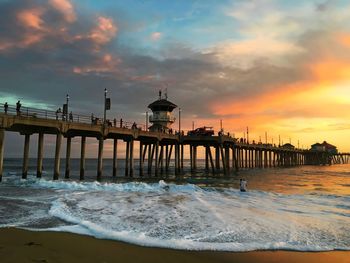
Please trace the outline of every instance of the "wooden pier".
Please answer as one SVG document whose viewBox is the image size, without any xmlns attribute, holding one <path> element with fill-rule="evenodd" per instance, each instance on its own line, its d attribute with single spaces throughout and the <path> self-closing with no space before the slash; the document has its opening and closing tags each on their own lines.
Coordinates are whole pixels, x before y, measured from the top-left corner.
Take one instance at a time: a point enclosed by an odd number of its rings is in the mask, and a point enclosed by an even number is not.
<svg viewBox="0 0 350 263">
<path fill-rule="evenodd" d="M 97 180 L 101 180 L 103 176 L 103 157 L 105 141 L 110 139 L 113 143 L 113 164 L 112 171 L 113 177 L 117 177 L 117 150 L 119 143 L 124 143 L 126 147 L 125 168 L 124 176 L 128 177 L 139 176 L 161 176 L 170 172 L 170 168 L 174 169 L 173 173 L 178 177 L 184 173 L 184 151 L 188 148 L 190 155 L 190 170 L 194 173 L 197 169 L 198 147 L 203 147 L 205 154 L 205 170 L 213 176 L 229 176 L 241 169 L 284 167 L 304 165 L 320 165 L 344 163 L 349 163 L 350 154 L 346 153 L 333 155 L 325 152 L 312 152 L 307 150 L 293 149 L 287 149 L 270 145 L 240 143 L 228 135 L 214 136 L 186 136 L 179 132 L 175 134 L 147 131 L 143 129 L 115 125 L 109 125 L 105 122 L 92 121 L 88 116 L 74 116 L 73 121 L 59 118 L 51 111 L 27 109 L 17 113 L 12 112 L 0 113 L 0 181 L 3 173 L 4 148 L 5 132 L 17 132 L 24 136 L 22 178 L 27 178 L 30 140 L 33 136 L 38 136 L 37 165 L 37 178 L 42 176 L 44 137 L 49 134 L 56 136 L 53 180 L 61 178 L 61 145 L 66 142 L 65 165 L 64 179 L 70 178 L 71 143 L 73 137 L 81 137 L 80 166 L 80 179 L 84 180 L 85 170 L 85 161 L 86 137 L 93 137 L 98 141 L 98 150 L 97 154 L 98 162 L 96 174 Z M 139 162 L 138 171 L 135 171 L 135 142 L 139 143 L 139 150 L 137 158 Z M 174 167 L 170 167 L 170 163 L 174 163 Z"/>
</svg>

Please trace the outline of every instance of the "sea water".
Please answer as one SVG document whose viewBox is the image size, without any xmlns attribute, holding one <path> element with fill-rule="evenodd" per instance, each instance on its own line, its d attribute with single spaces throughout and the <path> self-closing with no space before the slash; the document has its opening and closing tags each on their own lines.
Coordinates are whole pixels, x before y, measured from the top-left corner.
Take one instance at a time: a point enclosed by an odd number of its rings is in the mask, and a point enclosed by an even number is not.
<svg viewBox="0 0 350 263">
<path fill-rule="evenodd" d="M 87 160 L 86 181 L 79 182 L 79 160 L 72 159 L 72 178 L 68 180 L 61 179 L 57 181 L 52 181 L 53 160 L 49 159 L 44 160 L 44 174 L 42 179 L 35 178 L 35 160 L 30 160 L 30 171 L 27 180 L 21 179 L 21 159 L 9 159 L 4 162 L 6 168 L 0 188 L 0 227 L 14 227 L 40 231 L 44 230 L 69 232 L 132 243 L 139 245 L 194 250 L 248 251 L 266 249 L 282 249 L 306 251 L 350 250 L 350 165 L 316 166 L 307 166 L 288 168 L 254 169 L 242 171 L 229 177 L 210 178 L 203 168 L 203 161 L 199 162 L 199 171 L 194 175 L 186 171 L 181 179 L 175 180 L 172 174 L 167 177 L 131 181 L 123 179 L 123 162 L 119 162 L 118 179 L 113 179 L 111 175 L 112 160 L 105 160 L 103 182 L 96 182 L 96 160 Z M 248 182 L 248 192 L 242 193 L 238 190 L 239 178 L 245 178 Z"/>
</svg>

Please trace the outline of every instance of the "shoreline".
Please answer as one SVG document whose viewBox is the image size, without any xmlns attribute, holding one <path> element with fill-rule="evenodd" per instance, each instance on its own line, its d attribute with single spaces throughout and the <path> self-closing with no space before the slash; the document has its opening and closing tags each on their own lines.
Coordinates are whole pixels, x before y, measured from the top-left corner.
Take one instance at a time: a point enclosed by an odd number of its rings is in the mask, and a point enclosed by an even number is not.
<svg viewBox="0 0 350 263">
<path fill-rule="evenodd" d="M 64 232 L 36 231 L 25 230 L 14 228 L 0 228 L 0 254 L 1 262 L 5 263 L 20 262 L 125 262 L 150 262 L 154 263 L 159 262 L 199 262 L 203 263 L 210 262 L 235 262 L 239 263 L 254 262 L 262 263 L 273 262 L 282 262 L 291 263 L 297 262 L 320 263 L 332 262 L 343 263 L 350 263 L 350 251 L 307 252 L 279 250 L 275 250 L 244 252 L 199 251 L 178 250 L 163 248 L 145 247 L 112 240 L 98 239 L 94 237 Z"/>
</svg>

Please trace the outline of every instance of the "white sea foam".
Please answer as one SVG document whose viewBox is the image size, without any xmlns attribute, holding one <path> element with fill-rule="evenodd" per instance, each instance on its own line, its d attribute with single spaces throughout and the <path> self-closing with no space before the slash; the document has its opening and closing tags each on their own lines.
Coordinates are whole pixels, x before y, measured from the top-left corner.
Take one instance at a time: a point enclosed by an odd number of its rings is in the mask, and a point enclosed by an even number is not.
<svg viewBox="0 0 350 263">
<path fill-rule="evenodd" d="M 39 188 L 47 188 L 64 190 L 81 191 L 96 191 L 129 192 L 147 192 L 162 191 L 160 192 L 169 191 L 178 191 L 187 192 L 198 191 L 202 191 L 201 188 L 193 184 L 186 184 L 182 185 L 172 184 L 168 184 L 161 180 L 157 183 L 132 182 L 124 183 L 101 183 L 96 181 L 92 182 L 61 181 L 55 181 L 43 179 L 31 178 L 32 179 L 18 180 L 15 182 L 17 185 L 26 187 L 29 186 Z"/>
<path fill-rule="evenodd" d="M 23 200 L 20 205 L 29 211 L 34 204 L 42 208 L 46 203 L 49 210 L 43 210 L 39 213 L 30 213 L 26 216 L 18 216 L 12 221 L 0 217 L 0 227 L 16 223 L 15 226 L 24 227 L 29 221 L 40 221 L 44 216 L 62 220 L 67 223 L 47 228 L 54 231 L 64 231 L 93 236 L 99 238 L 118 240 L 145 246 L 151 246 L 193 250 L 249 251 L 259 249 L 287 249 L 305 251 L 319 251 L 339 249 L 350 250 L 350 221 L 349 196 L 323 195 L 308 195 L 304 194 L 290 195 L 261 191 L 250 191 L 242 193 L 232 188 L 217 189 L 213 188 L 203 188 L 190 184 L 179 185 L 163 182 L 150 184 L 137 182 L 122 183 L 118 184 L 111 183 L 57 181 L 30 179 L 26 181 L 19 180 L 12 183 L 26 191 L 26 195 L 1 199 L 7 202 Z M 37 196 L 46 189 L 50 197 L 44 194 Z"/>
<path fill-rule="evenodd" d="M 162 182 L 159 185 L 149 185 L 146 192 L 130 192 L 128 187 L 122 186 L 128 190 L 106 194 L 102 192 L 84 193 L 68 193 L 53 203 L 49 213 L 53 216 L 76 225 L 74 229 L 63 226 L 55 229 L 57 231 L 68 231 L 90 235 L 100 238 L 119 240 L 140 245 L 195 250 L 213 250 L 244 251 L 260 249 L 287 249 L 307 251 L 315 251 L 339 249 L 350 250 L 350 216 L 344 209 L 335 206 L 339 199 L 311 196 L 274 194 L 261 191 L 252 191 L 242 194 L 236 190 L 218 191 L 211 189 L 207 191 L 185 186 L 184 189 L 192 188 L 192 191 L 163 191 L 164 186 L 176 187 Z M 155 190 L 150 191 L 149 186 Z"/>
</svg>

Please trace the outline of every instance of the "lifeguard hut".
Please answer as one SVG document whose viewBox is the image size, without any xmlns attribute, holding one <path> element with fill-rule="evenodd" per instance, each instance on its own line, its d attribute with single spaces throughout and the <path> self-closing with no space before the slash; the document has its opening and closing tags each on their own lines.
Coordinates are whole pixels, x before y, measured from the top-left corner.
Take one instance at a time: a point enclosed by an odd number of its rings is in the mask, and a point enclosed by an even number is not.
<svg viewBox="0 0 350 263">
<path fill-rule="evenodd" d="M 173 103 L 167 100 L 167 93 L 165 94 L 165 98 L 162 98 L 162 93 L 163 92 L 159 91 L 159 96 L 158 100 L 157 100 L 152 103 L 148 105 L 148 108 L 152 110 L 152 115 L 149 116 L 149 120 L 152 124 L 149 128 L 150 131 L 165 132 L 169 132 L 170 128 L 171 130 L 171 125 L 175 122 L 175 118 L 176 117 L 172 116 L 172 111 L 178 106 Z"/>
</svg>

